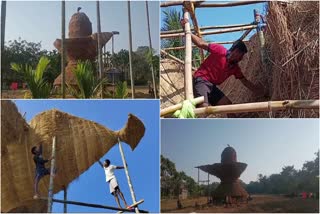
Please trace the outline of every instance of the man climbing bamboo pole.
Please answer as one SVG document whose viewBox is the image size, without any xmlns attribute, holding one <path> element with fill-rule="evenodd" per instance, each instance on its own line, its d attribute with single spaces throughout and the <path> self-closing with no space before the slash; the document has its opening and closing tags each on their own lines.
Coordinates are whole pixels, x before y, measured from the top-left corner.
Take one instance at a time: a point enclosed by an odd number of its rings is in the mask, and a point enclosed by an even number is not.
<svg viewBox="0 0 320 214">
<path fill-rule="evenodd" d="M 125 171 L 126 174 L 129 187 L 132 199 L 134 204 L 137 203 L 133 187 L 129 174 L 129 173 L 126 161 L 123 151 L 122 146 L 119 138 L 118 140 L 119 148 L 121 155 Z M 139 212 L 138 206 L 135 206 L 135 209 L 136 213 L 140 213 Z"/>
</svg>

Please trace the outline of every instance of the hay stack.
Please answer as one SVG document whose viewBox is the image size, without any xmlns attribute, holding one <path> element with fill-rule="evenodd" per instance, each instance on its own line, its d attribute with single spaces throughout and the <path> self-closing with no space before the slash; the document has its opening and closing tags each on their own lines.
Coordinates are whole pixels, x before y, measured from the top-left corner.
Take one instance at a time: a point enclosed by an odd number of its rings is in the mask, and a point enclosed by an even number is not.
<svg viewBox="0 0 320 214">
<path fill-rule="evenodd" d="M 319 99 L 319 2 L 315 1 L 296 1 L 288 3 L 272 1 L 268 2 L 267 27 L 265 32 L 267 56 L 265 70 L 261 62 L 258 37 L 254 35 L 247 44 L 249 52 L 245 56 L 240 65 L 245 76 L 253 82 L 261 84 L 267 89 L 269 97 L 257 97 L 237 80 L 232 77 L 218 87 L 235 103 L 259 102 L 273 100 L 296 100 Z M 313 110 L 284 110 L 271 113 L 273 117 L 319 117 L 319 111 Z M 253 113 L 237 114 L 241 117 L 270 117 L 269 112 L 262 112 L 258 113 Z"/>
<path fill-rule="evenodd" d="M 32 199 L 33 195 L 33 182 L 35 166 L 33 161 L 33 157 L 30 151 L 33 146 L 43 142 L 43 156 L 48 159 L 51 155 L 52 136 L 56 136 L 56 165 L 58 169 L 58 173 L 54 181 L 54 193 L 57 193 L 88 169 L 113 146 L 118 142 L 118 136 L 123 141 L 130 145 L 133 151 L 143 136 L 145 131 L 143 123 L 133 115 L 129 115 L 129 120 L 125 127 L 119 131 L 112 131 L 92 121 L 82 119 L 54 109 L 42 113 L 34 117 L 31 121 L 29 127 L 21 116 L 12 102 L 3 100 L 2 105 L 2 133 L 1 137 L 2 149 L 1 167 L 3 172 L 1 178 L 2 193 L 1 197 L 2 211 L 7 212 L 18 210 L 20 212 L 46 212 L 46 202 L 40 202 Z M 47 175 L 39 184 L 39 193 L 44 196 L 48 195 L 49 178 Z M 14 120 L 20 121 L 15 127 L 13 123 Z"/>
</svg>

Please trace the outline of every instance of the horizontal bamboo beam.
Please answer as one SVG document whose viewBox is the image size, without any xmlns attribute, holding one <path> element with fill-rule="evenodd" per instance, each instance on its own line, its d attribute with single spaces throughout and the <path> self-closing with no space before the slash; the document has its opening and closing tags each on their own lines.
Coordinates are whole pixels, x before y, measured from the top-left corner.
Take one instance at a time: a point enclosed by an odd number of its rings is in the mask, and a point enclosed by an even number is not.
<svg viewBox="0 0 320 214">
<path fill-rule="evenodd" d="M 178 46 L 180 47 L 175 47 L 163 48 L 164 51 L 179 50 L 184 50 L 185 48 L 185 46 Z M 211 43 L 218 44 L 232 44 L 236 41 L 226 41 L 222 42 L 213 42 Z M 197 48 L 197 46 L 195 45 L 191 46 L 194 48 Z M 242 42 L 249 42 L 249 40 L 245 40 Z"/>
<path fill-rule="evenodd" d="M 206 3 L 200 2 L 202 3 L 196 3 L 195 6 L 197 8 L 210 8 L 223 7 L 227 7 L 240 6 L 254 4 L 268 2 L 266 1 L 234 1 L 236 2 L 220 3 Z"/>
<path fill-rule="evenodd" d="M 291 109 L 312 109 L 316 110 L 317 108 L 319 111 L 319 100 L 286 100 L 284 101 L 277 101 L 261 102 L 253 103 L 237 104 L 227 105 L 215 106 L 211 106 L 202 108 L 198 108 L 193 111 L 197 114 L 209 114 L 234 113 L 255 112 L 276 111 L 280 110 Z"/>
<path fill-rule="evenodd" d="M 242 27 L 237 27 L 225 29 L 218 30 L 206 32 L 202 32 L 201 35 L 206 35 L 219 34 L 233 32 L 246 30 L 253 29 L 257 27 L 257 25 L 248 25 L 250 26 Z M 181 37 L 184 36 L 184 33 L 174 33 L 172 34 L 168 34 L 160 35 L 161 40 L 162 39 L 167 38 Z"/>
<path fill-rule="evenodd" d="M 250 26 L 253 24 L 251 23 L 247 24 L 239 24 L 227 25 L 213 26 L 209 26 L 199 27 L 200 31 L 216 29 L 221 29 L 237 27 L 243 27 Z M 167 34 L 178 33 L 180 33 L 184 31 L 181 29 L 177 30 L 171 30 L 167 31 L 163 31 L 162 30 L 161 35 Z M 195 29 L 193 28 L 190 29 L 193 31 L 195 31 Z"/>
<path fill-rule="evenodd" d="M 179 63 L 184 65 L 185 64 L 183 60 L 181 60 L 178 58 L 168 53 L 163 50 L 159 50 L 161 51 L 161 54 L 163 54 L 169 58 Z M 192 67 L 192 70 L 198 70 L 196 68 Z"/>
<path fill-rule="evenodd" d="M 56 199 L 52 199 L 53 202 L 65 204 L 71 204 L 81 206 L 91 207 L 95 208 L 99 208 L 113 210 L 128 212 L 135 212 L 135 210 L 119 208 L 117 207 L 107 206 L 103 205 L 95 204 L 80 202 L 65 200 Z M 41 200 L 48 200 L 48 198 L 44 197 L 42 197 L 38 199 Z M 144 213 L 148 213 L 148 211 L 142 210 L 139 209 L 140 212 Z M 144 201 L 142 200 L 138 202 L 142 203 Z"/>
<path fill-rule="evenodd" d="M 214 7 L 226 7 L 239 6 L 253 4 L 266 2 L 268 1 L 241 1 L 225 3 L 202 3 L 205 1 L 198 1 L 200 2 L 195 2 L 195 7 L 197 8 Z M 183 5 L 183 1 L 168 1 L 166 2 L 162 2 L 160 5 L 160 7 L 164 7 L 175 6 Z"/>
<path fill-rule="evenodd" d="M 180 109 L 181 109 L 183 104 L 181 103 L 174 105 L 166 108 L 160 111 L 160 116 L 163 117 L 167 115 L 169 115 Z M 197 105 L 203 103 L 204 101 L 204 97 L 202 96 L 203 97 L 198 97 L 193 99 L 192 102 L 193 102 Z"/>
</svg>

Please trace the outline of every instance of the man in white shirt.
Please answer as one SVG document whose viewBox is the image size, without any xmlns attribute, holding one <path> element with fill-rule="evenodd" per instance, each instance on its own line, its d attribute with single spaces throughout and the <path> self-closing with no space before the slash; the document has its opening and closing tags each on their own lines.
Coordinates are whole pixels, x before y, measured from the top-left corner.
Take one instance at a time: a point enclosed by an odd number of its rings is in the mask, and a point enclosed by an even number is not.
<svg viewBox="0 0 320 214">
<path fill-rule="evenodd" d="M 121 191 L 117 182 L 117 180 L 114 174 L 114 170 L 117 169 L 125 169 L 123 168 L 125 167 L 121 166 L 110 165 L 110 160 L 106 159 L 103 164 L 99 159 L 98 161 L 99 163 L 104 169 L 106 177 L 106 182 L 108 182 L 109 183 L 110 193 L 114 196 L 119 208 L 122 208 L 120 204 L 118 194 L 122 200 L 123 201 L 125 206 L 128 209 L 132 209 L 127 204 L 123 194 Z"/>
</svg>

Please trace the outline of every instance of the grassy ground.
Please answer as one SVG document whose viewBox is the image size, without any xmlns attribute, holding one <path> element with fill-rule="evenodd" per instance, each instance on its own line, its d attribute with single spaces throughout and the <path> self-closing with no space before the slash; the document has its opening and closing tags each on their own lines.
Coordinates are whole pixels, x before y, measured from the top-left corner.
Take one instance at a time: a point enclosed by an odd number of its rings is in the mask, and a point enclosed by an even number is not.
<svg viewBox="0 0 320 214">
<path fill-rule="evenodd" d="M 319 201 L 320 200 L 316 199 L 289 198 L 275 195 L 252 195 L 253 200 L 246 204 L 242 204 L 239 206 L 234 205 L 233 207 L 226 208 L 222 205 L 219 206 L 215 205 L 207 205 L 207 198 L 205 197 L 194 199 L 187 199 L 181 201 L 183 208 L 177 210 L 176 199 L 166 200 L 161 200 L 161 212 L 175 212 L 184 213 L 193 212 L 220 213 L 225 212 L 232 213 L 236 212 L 245 213 L 276 213 L 280 212 L 295 213 L 301 213 L 305 212 L 312 213 L 319 213 Z M 200 205 L 197 209 L 195 206 L 196 202 Z"/>
<path fill-rule="evenodd" d="M 28 90 L 2 90 L 1 94 L 1 98 L 4 99 L 24 99 L 25 97 L 26 92 L 28 92 Z M 135 98 L 143 98 L 150 99 L 154 98 L 153 95 L 150 95 L 149 92 L 148 86 L 135 86 Z M 49 98 L 52 99 L 60 98 L 63 96 L 55 95 L 54 95 Z M 129 94 L 128 95 L 128 99 L 132 98 L 131 97 L 131 90 L 130 85 L 128 89 Z M 113 88 L 114 87 L 110 86 L 109 85 L 108 90 L 112 95 Z M 68 95 L 65 97 L 69 98 L 73 98 L 72 96 Z M 111 99 L 113 98 L 111 97 L 110 97 Z"/>
</svg>

